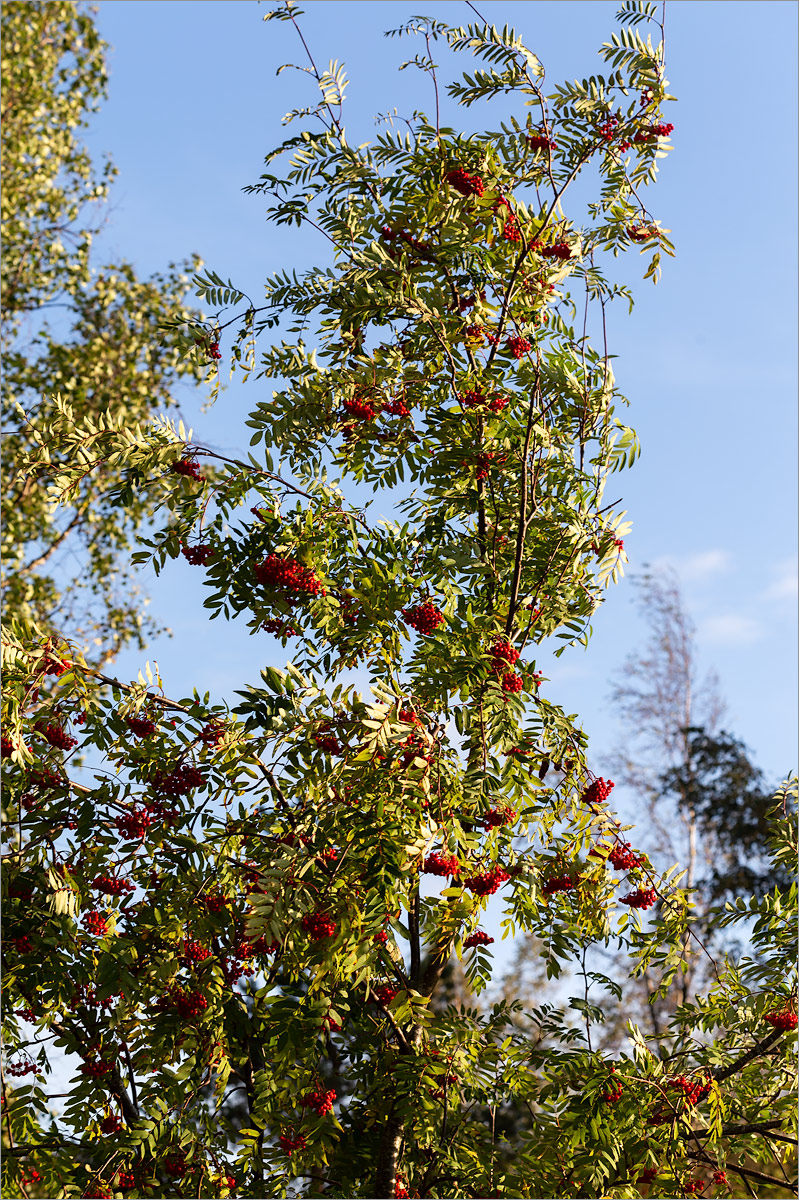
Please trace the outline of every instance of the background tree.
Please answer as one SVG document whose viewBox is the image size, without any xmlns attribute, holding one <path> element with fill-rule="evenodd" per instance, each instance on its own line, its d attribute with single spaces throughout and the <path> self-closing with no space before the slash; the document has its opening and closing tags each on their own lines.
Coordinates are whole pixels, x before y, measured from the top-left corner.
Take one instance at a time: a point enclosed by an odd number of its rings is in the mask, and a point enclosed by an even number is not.
<svg viewBox="0 0 799 1200">
<path fill-rule="evenodd" d="M 133 428 L 173 402 L 179 380 L 197 381 L 207 373 L 209 341 L 188 356 L 162 327 L 167 318 L 192 315 L 183 303 L 197 259 L 142 280 L 125 261 L 92 267 L 92 244 L 102 225 L 102 206 L 116 171 L 109 162 L 96 166 L 79 137 L 107 92 L 105 45 L 98 35 L 89 7 L 57 0 L 34 4 L 11 0 L 2 4 L 2 167 L 3 171 L 2 224 L 3 253 L 0 324 L 4 364 L 2 393 L 6 478 L 2 542 L 4 611 L 36 621 L 42 629 L 84 640 L 96 661 L 108 660 L 127 641 L 140 646 L 153 627 L 143 618 L 144 602 L 128 564 L 132 538 L 151 516 L 158 502 L 158 488 L 143 489 L 127 474 L 124 492 L 118 463 L 85 464 L 68 502 L 55 506 L 45 477 L 22 476 L 13 468 L 36 444 L 31 421 L 47 421 L 58 392 L 76 420 L 95 426 L 123 421 Z M 56 469 L 62 452 L 52 442 L 48 449 Z"/>
<path fill-rule="evenodd" d="M 665 987 L 686 964 L 692 902 L 672 870 L 661 876 L 645 852 L 629 845 L 587 758 L 585 736 L 546 692 L 534 648 L 549 635 L 583 644 L 592 613 L 623 566 L 624 514 L 602 500 L 608 478 L 635 454 L 635 434 L 619 421 L 603 309 L 621 291 L 603 275 L 604 252 L 644 246 L 651 278 L 668 241 L 640 199 L 667 144 L 662 28 L 654 5 L 626 4 L 620 29 L 601 50 L 609 72 L 544 93 L 542 64 L 513 31 L 480 24 L 459 28 L 415 18 L 399 32 L 423 38 L 415 61 L 441 100 L 433 43 L 479 59 L 448 91 L 461 104 L 510 95 L 521 117 L 469 137 L 416 111 L 407 128 L 353 149 L 344 134 L 342 68 L 308 66 L 320 98 L 296 117 L 310 124 L 275 151 L 253 193 L 267 196 L 273 221 L 322 230 L 332 248 L 329 264 L 266 280 L 266 316 L 219 274 L 197 276 L 196 287 L 252 373 L 272 386 L 248 417 L 254 454 L 239 460 L 214 453 L 163 417 L 144 428 L 78 418 L 64 402 L 30 420 L 35 447 L 17 461 L 20 477 L 43 480 L 69 501 L 90 465 L 119 468 L 123 506 L 139 487 L 164 503 L 132 560 L 165 569 L 180 553 L 205 574 L 208 609 L 292 646 L 291 662 L 242 685 L 234 712 L 201 696 L 171 699 L 157 678 L 128 685 L 97 671 L 73 644 L 36 635 L 21 621 L 5 630 L 4 769 L 10 817 L 5 830 L 4 1166 L 11 1195 L 34 1173 L 50 1195 L 519 1196 L 726 1194 L 729 1171 L 770 1188 L 783 1182 L 755 1166 L 776 1156 L 751 1134 L 769 1096 L 768 1132 L 789 1140 L 795 995 L 788 949 L 794 890 L 778 905 L 768 896 L 729 917 L 754 923 L 763 950 L 756 965 L 718 963 L 714 992 L 674 1015 L 668 1056 L 631 1029 L 632 1051 L 610 1058 L 597 1043 L 601 991 L 619 995 L 615 981 L 587 966 L 595 947 L 623 948 L 635 972 L 656 970 Z M 479 926 L 487 903 L 504 885 L 505 927 L 538 937 L 547 979 L 574 969 L 578 994 L 520 1017 L 519 1003 L 436 1006 L 454 950 L 475 993 L 491 981 L 490 939 Z M 59 1122 L 48 1120 L 46 1082 L 51 1041 L 76 1063 Z M 597 188 L 587 223 L 578 230 L 566 215 L 571 184 L 582 174 Z M 388 491 L 397 519 L 375 520 L 350 493 L 361 482 Z M 784 863 L 796 852 L 794 829 L 776 814 L 774 854 Z M 205 327 L 175 319 L 173 333 L 190 354 Z M 258 338 L 282 316 L 287 339 L 256 352 Z M 341 676 L 355 663 L 369 676 L 368 700 Z M 583 332 L 586 300 L 602 341 L 596 349 Z M 289 4 L 268 17 L 295 24 Z M 505 1118 L 526 1107 L 529 1127 Z"/>
</svg>

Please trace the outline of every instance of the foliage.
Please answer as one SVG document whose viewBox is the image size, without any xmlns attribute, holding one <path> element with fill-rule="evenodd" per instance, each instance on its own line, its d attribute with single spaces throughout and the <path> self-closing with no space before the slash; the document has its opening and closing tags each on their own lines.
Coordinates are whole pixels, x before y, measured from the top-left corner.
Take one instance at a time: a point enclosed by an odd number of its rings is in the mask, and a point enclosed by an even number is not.
<svg viewBox="0 0 799 1200">
<path fill-rule="evenodd" d="M 99 214 L 115 172 L 109 161 L 96 167 L 79 136 L 106 93 L 105 51 L 90 10 L 70 2 L 31 4 L 10 0 L 2 4 L 3 46 L 2 344 L 4 352 L 3 419 L 7 474 L 3 536 L 3 594 L 6 610 L 34 620 L 52 632 L 81 638 L 94 645 L 93 658 L 109 658 L 129 640 L 141 646 L 151 625 L 142 618 L 142 601 L 127 562 L 132 539 L 157 508 L 158 487 L 139 488 L 131 478 L 123 505 L 113 491 L 121 476 L 114 464 L 80 457 L 80 478 L 68 503 L 53 504 L 52 477 L 66 451 L 54 441 L 46 442 L 37 473 L 19 473 L 14 467 L 41 445 L 34 428 L 46 428 L 58 410 L 53 395 L 60 394 L 76 424 L 146 421 L 171 400 L 180 379 L 195 380 L 207 373 L 207 355 L 200 346 L 188 357 L 162 325 L 178 311 L 188 320 L 193 312 L 182 304 L 189 287 L 188 263 L 142 281 L 126 261 L 92 267 L 91 246 L 101 224 Z"/>
<path fill-rule="evenodd" d="M 321 229 L 334 246 L 332 266 L 267 280 L 267 308 L 215 316 L 219 331 L 234 328 L 233 362 L 278 385 L 247 422 L 261 457 L 237 462 L 214 454 L 165 417 L 145 427 L 120 416 L 88 421 L 61 399 L 31 422 L 31 449 L 18 455 L 20 476 L 33 477 L 59 447 L 51 488 L 71 504 L 88 461 L 112 466 L 123 509 L 137 490 L 158 498 L 164 515 L 133 558 L 163 569 L 181 553 L 205 572 L 210 617 L 237 617 L 295 647 L 287 668 L 265 667 L 232 712 L 204 695 L 173 701 L 151 675 L 127 686 L 86 663 L 78 647 L 19 621 L 4 633 L 6 824 L 6 1195 L 35 1170 L 47 1195 L 634 1196 L 729 1190 L 708 1181 L 716 1168 L 761 1181 L 762 1141 L 751 1135 L 768 1091 L 777 1132 L 790 1109 L 790 1018 L 795 1012 L 784 934 L 796 889 L 723 918 L 756 921 L 758 962 L 721 965 L 717 990 L 676 1016 L 668 1050 L 631 1028 L 632 1052 L 613 1061 L 594 1047 L 603 988 L 623 1003 L 612 980 L 584 967 L 592 946 L 624 948 L 636 973 L 657 968 L 665 985 L 686 966 L 692 902 L 676 867 L 659 876 L 645 853 L 628 846 L 587 761 L 585 735 L 547 695 L 533 655 L 545 637 L 581 644 L 606 587 L 623 569 L 624 514 L 602 500 L 607 478 L 634 456 L 635 436 L 620 421 L 608 346 L 594 349 L 575 322 L 576 297 L 603 310 L 618 289 L 603 278 L 601 249 L 668 244 L 639 198 L 663 152 L 659 108 L 667 98 L 661 51 L 636 29 L 647 6 L 625 5 L 621 32 L 603 51 L 613 73 L 543 94 L 543 68 L 512 30 L 412 21 L 428 48 L 439 39 L 488 63 L 450 88 L 459 102 L 511 92 L 530 117 L 470 138 L 416 113 L 408 132 L 352 149 L 341 125 L 342 71 L 311 69 L 321 93 L 316 126 L 285 142 L 285 176 L 265 175 L 252 191 L 271 196 L 273 221 Z M 513 1001 L 481 1011 L 437 1002 L 454 952 L 476 994 L 491 980 L 491 954 L 478 922 L 501 887 L 506 930 L 540 938 L 548 979 L 582 963 L 580 995 L 530 1012 L 522 1033 Z M 592 225 L 576 231 L 561 209 L 568 186 L 591 163 L 601 182 Z M 58 1122 L 46 1115 L 49 1039 L 76 1065 Z M 353 483 L 391 490 L 397 519 L 376 519 L 346 495 Z M 236 283 L 212 273 L 195 280 L 204 297 L 239 304 Z M 255 353 L 258 336 L 284 315 L 294 339 Z M 192 354 L 199 326 L 175 318 L 172 336 Z M 342 674 L 355 665 L 369 676 L 369 700 Z M 530 1111 L 529 1128 L 504 1120 L 511 1105 Z M 796 849 L 787 824 L 776 848 L 781 861 Z M 299 12 L 288 5 L 269 16 L 291 24 Z"/>
</svg>

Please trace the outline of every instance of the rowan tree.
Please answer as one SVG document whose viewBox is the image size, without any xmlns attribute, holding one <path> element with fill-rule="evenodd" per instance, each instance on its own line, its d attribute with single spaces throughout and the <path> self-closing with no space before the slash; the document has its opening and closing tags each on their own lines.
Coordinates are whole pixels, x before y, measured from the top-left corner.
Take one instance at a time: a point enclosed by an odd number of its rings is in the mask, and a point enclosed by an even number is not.
<svg viewBox="0 0 799 1200">
<path fill-rule="evenodd" d="M 200 266 L 197 257 L 143 280 L 126 260 L 98 264 L 94 246 L 103 225 L 105 205 L 116 171 L 111 162 L 94 163 L 80 137 L 107 93 L 106 46 L 98 34 L 91 8 L 62 0 L 36 4 L 7 0 L 2 5 L 2 159 L 4 183 L 2 201 L 3 266 L 0 293 L 0 341 L 3 351 L 2 413 L 6 472 L 2 545 L 5 610 L 30 618 L 53 634 L 62 633 L 91 645 L 95 662 L 109 661 L 127 642 L 142 648 L 157 625 L 143 616 L 144 601 L 129 560 L 133 540 L 158 505 L 158 486 L 139 487 L 111 461 L 87 463 L 68 500 L 54 509 L 47 491 L 15 468 L 37 445 L 33 422 L 49 420 L 57 394 L 75 422 L 102 429 L 105 423 L 147 421 L 172 402 L 180 380 L 196 381 L 217 370 L 204 342 L 187 355 L 163 322 L 194 312 L 185 303 L 191 273 Z M 61 447 L 48 444 L 53 463 L 60 461 Z"/>
<path fill-rule="evenodd" d="M 144 428 L 117 416 L 98 428 L 57 400 L 31 423 L 37 448 L 20 457 L 18 470 L 67 504 L 88 470 L 111 462 L 127 487 L 157 494 L 166 516 L 132 558 L 165 571 L 180 554 L 204 573 L 210 617 L 244 620 L 260 647 L 269 634 L 292 659 L 243 684 L 233 711 L 203 695 L 171 700 L 157 678 L 125 685 L 86 663 L 77 646 L 18 621 L 6 631 L 6 1045 L 11 1057 L 4 1069 L 7 1195 L 33 1176 L 48 1195 L 617 1196 L 729 1193 L 728 1179 L 782 1188 L 758 1163 L 790 1164 L 791 1031 L 796 1025 L 789 896 L 765 896 L 720 918 L 753 923 L 757 959 L 718 964 L 712 990 L 675 1014 L 668 1059 L 632 1027 L 629 1051 L 612 1059 L 597 1049 L 598 994 L 615 981 L 589 972 L 567 1007 L 538 1006 L 520 1032 L 517 1003 L 501 1002 L 486 1012 L 434 1003 L 453 951 L 477 993 L 491 979 L 491 939 L 479 926 L 487 904 L 501 889 L 506 929 L 539 937 L 550 979 L 600 944 L 625 947 L 634 973 L 656 965 L 665 986 L 686 966 L 692 902 L 676 867 L 661 875 L 627 839 L 608 802 L 613 784 L 591 772 L 585 735 L 548 694 L 534 651 L 548 637 L 581 644 L 606 586 L 622 572 L 625 514 L 603 500 L 608 477 L 635 457 L 635 434 L 621 422 L 609 347 L 583 336 L 583 312 L 627 293 L 604 275 L 611 253 L 642 246 L 652 278 L 668 239 L 642 200 L 671 132 L 658 9 L 634 1 L 601 52 L 609 73 L 545 90 L 544 67 L 513 30 L 412 19 L 400 32 L 422 37 L 415 63 L 443 95 L 433 57 L 437 42 L 479 60 L 448 92 L 461 105 L 511 94 L 518 112 L 497 128 L 469 137 L 423 114 L 355 149 L 344 135 L 342 68 L 308 66 L 321 94 L 251 192 L 269 198 L 271 220 L 324 234 L 332 260 L 319 269 L 270 277 L 262 310 L 218 273 L 195 277 L 209 323 L 175 317 L 170 333 L 189 355 L 200 340 L 274 388 L 258 396 L 248 421 L 254 453 L 241 461 L 219 455 L 164 417 Z M 77 1069 L 58 1123 L 47 1121 L 47 1040 L 71 1053 Z M 347 494 L 353 482 L 394 491 L 396 519 L 376 520 Z M 571 184 L 584 173 L 595 180 L 597 199 L 579 230 L 564 213 Z M 795 851 L 795 830 L 776 813 L 774 853 L 785 863 Z M 370 678 L 370 699 L 341 678 L 354 664 Z M 503 1130 L 503 1112 L 524 1105 L 532 1123 Z M 265 346 L 263 334 L 283 317 L 289 340 Z M 300 12 L 288 4 L 267 16 L 295 27 Z"/>
</svg>

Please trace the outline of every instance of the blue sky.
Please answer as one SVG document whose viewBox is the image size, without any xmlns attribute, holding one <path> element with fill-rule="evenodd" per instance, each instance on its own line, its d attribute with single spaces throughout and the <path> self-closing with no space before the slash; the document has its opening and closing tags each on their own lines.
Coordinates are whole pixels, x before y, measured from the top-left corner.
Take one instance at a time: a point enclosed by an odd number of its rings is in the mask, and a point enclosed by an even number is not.
<svg viewBox="0 0 799 1200">
<path fill-rule="evenodd" d="M 752 748 L 756 760 L 774 780 L 795 766 L 796 693 L 795 346 L 796 312 L 796 5 L 776 0 L 722 4 L 700 0 L 670 0 L 667 9 L 667 74 L 678 103 L 669 106 L 674 148 L 648 201 L 678 249 L 657 288 L 642 280 L 635 251 L 618 268 L 638 298 L 632 317 L 620 306 L 611 315 L 610 338 L 618 384 L 631 401 L 629 416 L 644 445 L 638 465 L 614 481 L 635 526 L 626 543 L 632 565 L 624 582 L 610 592 L 587 651 L 572 650 L 550 667 L 546 695 L 581 717 L 599 760 L 621 736 L 609 703 L 609 678 L 646 634 L 632 605 L 631 575 L 645 563 L 669 563 L 679 571 L 688 608 L 696 623 L 701 666 L 716 669 L 729 707 L 726 725 Z M 126 257 L 144 274 L 192 252 L 257 298 L 266 273 L 323 261 L 327 248 L 307 234 L 266 225 L 262 200 L 241 193 L 262 171 L 264 154 L 284 137 L 280 119 L 289 108 L 312 101 L 312 81 L 296 72 L 275 73 L 280 63 L 303 61 L 291 26 L 261 20 L 267 7 L 251 0 L 101 0 L 97 23 L 110 44 L 110 96 L 87 138 L 94 152 L 110 151 L 120 171 L 97 258 Z M 462 2 L 315 0 L 306 4 L 302 27 L 319 63 L 343 59 L 351 81 L 345 117 L 352 142 L 374 137 L 374 114 L 433 107 L 421 76 L 395 67 L 417 47 L 381 36 L 419 11 L 455 24 L 474 18 Z M 280 644 L 265 636 L 255 644 L 242 627 L 206 623 L 199 571 L 181 562 L 147 581 L 154 614 L 175 631 L 149 647 L 172 696 L 196 687 L 229 697 L 268 663 L 283 665 Z M 615 3 L 604 0 L 484 0 L 479 9 L 489 20 L 514 24 L 544 63 L 550 84 L 603 70 L 596 51 L 614 28 Z M 225 390 L 213 411 L 201 414 L 202 394 L 184 391 L 181 410 L 198 440 L 239 454 L 248 447 L 244 419 L 261 383 Z M 489 108 L 479 106 L 453 119 L 475 128 L 498 120 Z M 126 653 L 116 665 L 121 677 L 135 675 L 142 658 Z"/>
</svg>

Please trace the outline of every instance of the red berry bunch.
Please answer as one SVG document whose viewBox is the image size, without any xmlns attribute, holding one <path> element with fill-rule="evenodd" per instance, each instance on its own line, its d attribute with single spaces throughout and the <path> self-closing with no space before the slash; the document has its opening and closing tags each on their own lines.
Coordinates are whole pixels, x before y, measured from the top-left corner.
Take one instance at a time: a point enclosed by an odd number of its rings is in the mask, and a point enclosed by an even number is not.
<svg viewBox="0 0 799 1200">
<path fill-rule="evenodd" d="M 410 1194 L 407 1188 L 405 1179 L 401 1174 L 397 1174 L 394 1179 L 393 1196 L 395 1200 L 407 1200 Z"/>
<path fill-rule="evenodd" d="M 798 1021 L 796 1012 L 792 1011 L 787 1003 L 782 1009 L 776 1009 L 769 1012 L 764 1016 L 764 1020 L 773 1026 L 776 1031 L 783 1032 L 790 1031 L 796 1029 Z"/>
<path fill-rule="evenodd" d="M 62 726 L 56 724 L 40 722 L 35 725 L 36 730 L 40 733 L 51 746 L 67 751 L 71 749 L 78 744 L 78 739 L 71 737 Z"/>
<path fill-rule="evenodd" d="M 292 1135 L 286 1134 L 281 1134 L 278 1139 L 279 1144 L 288 1157 L 291 1157 L 292 1152 L 296 1150 L 305 1150 L 307 1143 L 305 1138 L 301 1133 L 294 1136 L 292 1131 Z"/>
<path fill-rule="evenodd" d="M 208 346 L 208 354 L 210 359 L 220 361 L 222 357 L 218 342 L 214 341 Z"/>
<path fill-rule="evenodd" d="M 463 945 L 463 949 L 473 948 L 479 945 L 492 944 L 495 939 L 489 936 L 481 930 L 477 930 L 464 940 Z"/>
<path fill-rule="evenodd" d="M 194 546 L 182 545 L 181 554 L 189 564 L 205 566 L 214 556 L 214 548 L 208 544 L 198 544 Z"/>
<path fill-rule="evenodd" d="M 293 594 L 325 595 L 326 591 L 314 571 L 289 557 L 270 554 L 263 562 L 255 566 L 254 573 L 258 582 L 272 589 L 283 589 Z"/>
<path fill-rule="evenodd" d="M 681 1091 L 689 1105 L 694 1106 L 710 1092 L 710 1084 L 706 1081 L 702 1082 L 691 1079 L 684 1075 L 669 1078 L 664 1085 L 669 1088 Z"/>
<path fill-rule="evenodd" d="M 615 1077 L 615 1070 L 611 1069 L 611 1077 L 608 1081 L 608 1086 L 602 1094 L 602 1099 L 604 1103 L 613 1105 L 618 1102 L 621 1098 L 623 1094 L 623 1086 L 621 1080 Z"/>
<path fill-rule="evenodd" d="M 307 914 L 302 918 L 301 925 L 303 932 L 307 933 L 312 941 L 317 941 L 335 937 L 337 932 L 337 924 L 328 914 L 320 912 Z"/>
<path fill-rule="evenodd" d="M 523 680 L 522 676 L 516 673 L 510 672 L 503 675 L 501 681 L 501 687 L 503 692 L 510 694 L 517 694 L 521 692 L 523 688 Z"/>
<path fill-rule="evenodd" d="M 375 943 L 382 945 L 386 944 L 388 940 L 388 934 L 385 929 L 381 929 L 374 934 L 372 940 Z"/>
<path fill-rule="evenodd" d="M 194 460 L 186 458 L 182 458 L 172 464 L 171 471 L 176 474 L 198 481 L 203 481 L 204 477 L 200 471 L 198 463 Z"/>
<path fill-rule="evenodd" d="M 456 855 L 448 856 L 437 853 L 432 853 L 425 858 L 423 868 L 423 872 L 439 876 L 454 876 L 459 875 L 461 868 Z"/>
<path fill-rule="evenodd" d="M 118 1188 L 123 1191 L 130 1190 L 135 1186 L 136 1181 L 134 1173 L 124 1170 L 118 1170 L 115 1177 Z"/>
<path fill-rule="evenodd" d="M 500 886 L 510 878 L 509 874 L 501 867 L 495 866 L 490 869 L 476 874 L 465 879 L 464 886 L 474 894 L 482 896 L 495 894 L 499 890 Z"/>
<path fill-rule="evenodd" d="M 11 738 L 3 734 L 0 738 L 0 757 L 4 758 L 9 756 L 14 752 L 16 748 L 15 744 Z"/>
<path fill-rule="evenodd" d="M 698 1178 L 690 1180 L 683 1185 L 687 1196 L 694 1196 L 701 1195 L 707 1184 L 701 1179 Z"/>
<path fill-rule="evenodd" d="M 39 1069 L 37 1064 L 28 1058 L 23 1058 L 16 1062 L 9 1063 L 6 1068 L 7 1073 L 15 1077 L 23 1077 L 28 1074 L 37 1074 Z"/>
<path fill-rule="evenodd" d="M 301 1099 L 301 1106 L 309 1108 L 319 1116 L 323 1116 L 332 1111 L 334 1101 L 336 1100 L 336 1094 L 335 1090 L 331 1090 L 325 1091 L 316 1089 Z"/>
<path fill-rule="evenodd" d="M 69 668 L 70 664 L 55 657 L 48 652 L 42 660 L 40 664 L 40 668 L 46 675 L 60 676 L 66 672 Z"/>
<path fill-rule="evenodd" d="M 314 736 L 314 741 L 318 748 L 324 752 L 333 756 L 341 756 L 343 752 L 343 748 L 339 740 L 333 734 L 329 732 L 329 727 L 320 729 Z"/>
<path fill-rule="evenodd" d="M 36 1018 L 36 1014 L 33 1008 L 28 1007 L 24 1007 L 19 1009 L 15 1010 L 15 1014 L 19 1016 L 24 1020 L 30 1023 L 34 1022 Z"/>
<path fill-rule="evenodd" d="M 421 721 L 417 714 L 410 708 L 400 708 L 398 715 L 400 721 L 406 724 L 421 725 Z"/>
<path fill-rule="evenodd" d="M 126 718 L 126 722 L 128 726 L 137 737 L 144 738 L 151 736 L 157 732 L 157 724 L 147 717 L 136 715 L 131 715 Z"/>
<path fill-rule="evenodd" d="M 483 819 L 485 826 L 490 829 L 510 825 L 512 825 L 516 818 L 516 811 L 511 809 L 501 810 L 497 808 L 491 808 L 487 813 Z"/>
<path fill-rule="evenodd" d="M 108 1187 L 103 1180 L 99 1180 L 89 1186 L 82 1196 L 91 1200 L 110 1200 L 114 1194 Z"/>
<path fill-rule="evenodd" d="M 636 855 L 629 844 L 623 842 L 614 846 L 608 856 L 608 860 L 615 869 L 627 871 L 641 866 L 643 860 Z"/>
<path fill-rule="evenodd" d="M 507 348 L 513 357 L 520 360 L 531 348 L 531 344 L 528 339 L 517 335 L 511 335 L 506 342 Z"/>
<path fill-rule="evenodd" d="M 198 740 L 206 745 L 213 746 L 219 745 L 224 738 L 226 732 L 224 722 L 216 720 L 202 727 L 197 736 Z"/>
<path fill-rule="evenodd" d="M 87 1059 L 79 1069 L 81 1073 L 89 1077 L 98 1079 L 108 1075 L 114 1068 L 114 1062 L 100 1057 L 100 1046 L 89 1047 L 87 1054 Z"/>
<path fill-rule="evenodd" d="M 542 257 L 549 258 L 555 258 L 561 261 L 565 261 L 571 258 L 571 249 L 566 242 L 561 241 L 545 247 L 540 250 Z"/>
<path fill-rule="evenodd" d="M 204 961 L 211 957 L 212 951 L 201 943 L 195 940 L 189 939 L 184 939 L 182 947 L 181 958 L 188 963 L 196 963 Z"/>
<path fill-rule="evenodd" d="M 657 237 L 657 229 L 649 226 L 640 226 L 635 223 L 627 227 L 626 231 L 631 240 L 638 243 L 644 242 L 653 237 Z"/>
<path fill-rule="evenodd" d="M 91 887 L 95 890 L 107 895 L 124 895 L 135 891 L 135 885 L 129 880 L 124 878 L 101 874 L 96 876 L 92 882 Z"/>
<path fill-rule="evenodd" d="M 264 631 L 274 633 L 283 637 L 289 637 L 296 636 L 299 631 L 287 622 L 279 618 L 271 618 L 263 623 L 262 628 Z"/>
<path fill-rule="evenodd" d="M 212 892 L 205 895 L 204 900 L 205 906 L 208 912 L 213 913 L 218 913 L 228 906 L 229 900 L 227 896 L 217 892 Z"/>
<path fill-rule="evenodd" d="M 163 1165 L 166 1173 L 175 1178 L 180 1178 L 184 1177 L 188 1169 L 185 1159 L 185 1151 L 179 1150 L 168 1155 L 164 1160 Z"/>
<path fill-rule="evenodd" d="M 520 652 L 506 639 L 500 638 L 495 640 L 490 649 L 490 653 L 492 658 L 492 669 L 498 673 L 502 672 L 508 666 L 512 666 L 519 660 Z"/>
<path fill-rule="evenodd" d="M 481 197 L 484 193 L 484 180 L 478 175 L 473 175 L 458 167 L 447 172 L 444 179 L 463 196 L 476 195 Z"/>
<path fill-rule="evenodd" d="M 557 143 L 549 138 L 544 134 L 540 133 L 527 136 L 527 141 L 533 150 L 553 150 L 557 148 Z"/>
<path fill-rule="evenodd" d="M 589 786 L 584 789 L 581 798 L 582 802 L 592 804 L 601 803 L 605 801 L 615 785 L 613 781 L 600 778 L 593 781 Z"/>
<path fill-rule="evenodd" d="M 378 1004 L 385 1008 L 388 1007 L 399 992 L 399 988 L 393 984 L 387 983 L 376 987 L 372 989 L 373 995 Z"/>
<path fill-rule="evenodd" d="M 428 635 L 434 632 L 445 620 L 444 616 L 431 600 L 401 611 L 404 621 L 422 635 Z"/>
<path fill-rule="evenodd" d="M 6 938 L 6 942 L 16 950 L 20 954 L 28 954 L 33 952 L 33 946 L 27 934 L 22 936 Z"/>
<path fill-rule="evenodd" d="M 375 409 L 372 404 L 364 400 L 356 394 L 354 397 L 343 400 L 343 408 L 348 415 L 360 421 L 373 421 L 376 415 Z"/>
<path fill-rule="evenodd" d="M 655 889 L 651 887 L 632 891 L 626 896 L 620 898 L 620 903 L 626 904 L 633 908 L 648 909 L 654 906 L 657 901 L 657 894 Z"/>
<path fill-rule="evenodd" d="M 545 882 L 542 888 L 542 894 L 547 895 L 551 895 L 556 893 L 574 890 L 577 881 L 566 875 L 560 876 L 552 877 Z"/>
<path fill-rule="evenodd" d="M 383 412 L 393 415 L 407 418 L 410 414 L 410 410 L 407 406 L 404 401 L 398 398 L 395 398 L 385 403 L 383 408 Z"/>
<path fill-rule="evenodd" d="M 91 910 L 84 915 L 81 922 L 87 932 L 95 936 L 104 936 L 108 930 L 108 920 L 95 910 Z"/>
<path fill-rule="evenodd" d="M 180 764 L 171 771 L 159 773 L 152 782 L 153 789 L 156 793 L 173 797 L 185 795 L 204 784 L 205 779 L 202 773 L 198 768 L 184 764 Z"/>
<path fill-rule="evenodd" d="M 722 1170 L 717 1170 L 710 1179 L 712 1183 L 717 1186 L 729 1186 L 729 1182 L 726 1173 Z"/>
<path fill-rule="evenodd" d="M 616 129 L 619 123 L 619 115 L 610 113 L 606 121 L 598 125 L 597 129 L 601 137 L 605 142 L 610 143 L 615 135 Z"/>
<path fill-rule="evenodd" d="M 120 836 L 126 840 L 137 840 L 144 837 L 151 824 L 151 814 L 146 808 L 139 808 L 133 807 L 126 813 L 116 819 L 115 826 Z"/>
<path fill-rule="evenodd" d="M 122 1122 L 120 1118 L 113 1114 L 109 1114 L 100 1123 L 100 1128 L 101 1132 L 107 1135 L 111 1135 L 119 1131 L 122 1127 Z"/>
<path fill-rule="evenodd" d="M 208 1008 L 208 1000 L 202 993 L 195 989 L 187 989 L 178 984 L 174 984 L 159 997 L 156 1003 L 156 1008 L 160 1011 L 175 1011 L 182 1017 L 186 1019 L 196 1018 Z"/>
<path fill-rule="evenodd" d="M 646 127 L 640 130 L 634 135 L 633 140 L 635 144 L 649 143 L 655 140 L 659 137 L 666 137 L 670 135 L 674 129 L 674 125 L 670 123 L 664 124 L 661 123 Z"/>
</svg>

